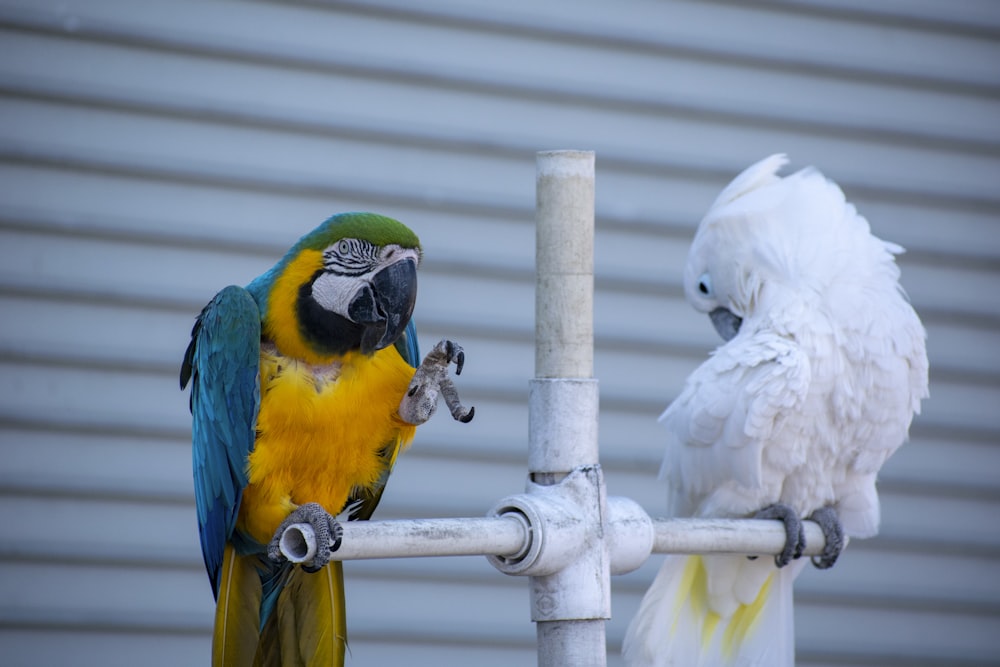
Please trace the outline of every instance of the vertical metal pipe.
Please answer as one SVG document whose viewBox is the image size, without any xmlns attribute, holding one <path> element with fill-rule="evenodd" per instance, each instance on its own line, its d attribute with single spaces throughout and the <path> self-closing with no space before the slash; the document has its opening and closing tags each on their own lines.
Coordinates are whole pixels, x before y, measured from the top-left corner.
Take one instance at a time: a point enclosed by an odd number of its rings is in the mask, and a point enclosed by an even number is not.
<svg viewBox="0 0 1000 667">
<path fill-rule="evenodd" d="M 597 384 L 593 377 L 593 268 L 594 246 L 595 157 L 593 151 L 539 151 L 536 160 L 536 286 L 535 377 L 530 386 L 530 437 L 529 470 L 533 473 L 565 474 L 578 467 L 598 464 L 597 425 Z"/>
<path fill-rule="evenodd" d="M 593 249 L 594 227 L 594 171 L 595 159 L 593 151 L 546 151 L 537 153 L 536 208 L 536 378 L 591 378 L 593 374 Z"/>
<path fill-rule="evenodd" d="M 598 459 L 597 425 L 598 403 L 597 381 L 593 379 L 593 250 L 594 228 L 594 153 L 589 151 L 546 151 L 537 154 L 536 207 L 536 349 L 535 379 L 531 383 L 529 402 L 529 492 L 544 493 L 548 489 L 564 493 L 576 503 L 588 538 L 576 559 L 556 574 L 531 577 L 532 616 L 537 628 L 539 666 L 605 667 L 606 663 L 605 619 L 610 616 L 609 556 L 604 537 L 606 511 L 604 482 Z"/>
</svg>

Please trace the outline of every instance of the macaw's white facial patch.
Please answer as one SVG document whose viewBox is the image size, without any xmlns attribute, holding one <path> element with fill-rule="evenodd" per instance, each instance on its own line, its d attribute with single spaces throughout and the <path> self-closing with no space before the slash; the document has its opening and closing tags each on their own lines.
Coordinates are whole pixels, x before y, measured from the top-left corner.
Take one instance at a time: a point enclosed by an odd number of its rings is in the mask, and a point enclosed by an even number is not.
<svg viewBox="0 0 1000 667">
<path fill-rule="evenodd" d="M 367 280 L 357 276 L 343 275 L 330 272 L 323 272 L 312 284 L 312 298 L 325 310 L 347 317 L 349 305 L 358 293 L 359 287 L 363 284 L 367 284 Z"/>
</svg>

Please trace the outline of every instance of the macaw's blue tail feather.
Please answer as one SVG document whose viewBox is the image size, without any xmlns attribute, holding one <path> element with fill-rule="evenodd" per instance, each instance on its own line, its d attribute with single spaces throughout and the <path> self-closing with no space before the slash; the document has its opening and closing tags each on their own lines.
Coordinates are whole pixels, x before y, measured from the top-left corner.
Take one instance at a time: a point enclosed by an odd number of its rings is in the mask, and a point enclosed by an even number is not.
<svg viewBox="0 0 1000 667">
<path fill-rule="evenodd" d="M 227 545 L 223 566 L 213 642 L 213 667 L 343 667 L 346 642 L 346 621 L 342 565 L 335 560 L 315 574 L 286 563 L 277 566 L 261 554 L 239 555 L 231 545 Z"/>
</svg>

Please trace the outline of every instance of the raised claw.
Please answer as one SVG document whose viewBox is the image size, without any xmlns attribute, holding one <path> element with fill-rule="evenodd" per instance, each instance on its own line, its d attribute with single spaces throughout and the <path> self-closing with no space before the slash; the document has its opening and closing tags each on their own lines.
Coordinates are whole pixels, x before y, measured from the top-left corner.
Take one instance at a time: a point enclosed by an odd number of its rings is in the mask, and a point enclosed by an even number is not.
<svg viewBox="0 0 1000 667">
<path fill-rule="evenodd" d="M 401 418 L 408 423 L 418 425 L 426 422 L 435 412 L 439 396 L 443 396 L 454 419 L 466 423 L 473 419 L 474 409 L 467 409 L 461 405 L 457 390 L 448 374 L 448 366 L 454 362 L 456 369 L 455 374 L 459 375 L 464 367 L 465 358 L 464 351 L 461 346 L 449 340 L 443 340 L 438 342 L 416 370 L 406 393 L 400 404 L 398 412 Z"/>
<path fill-rule="evenodd" d="M 441 354 L 444 358 L 446 363 L 454 363 L 456 367 L 455 375 L 460 375 L 464 366 L 465 357 L 463 348 L 460 345 L 449 340 L 441 340 L 435 347 L 431 354 L 427 355 L 429 359 L 435 352 Z"/>
</svg>

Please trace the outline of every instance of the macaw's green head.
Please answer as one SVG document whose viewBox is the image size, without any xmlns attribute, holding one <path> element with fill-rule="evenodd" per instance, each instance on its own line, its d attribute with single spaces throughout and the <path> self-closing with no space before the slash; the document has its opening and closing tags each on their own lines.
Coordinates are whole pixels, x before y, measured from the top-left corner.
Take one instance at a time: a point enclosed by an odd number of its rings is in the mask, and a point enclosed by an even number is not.
<svg viewBox="0 0 1000 667">
<path fill-rule="evenodd" d="M 310 363 L 327 363 L 331 358 L 355 351 L 370 354 L 393 344 L 406 328 L 414 308 L 417 287 L 416 272 L 421 256 L 419 240 L 411 230 L 396 220 L 371 213 L 344 213 L 332 217 L 301 239 L 274 268 L 254 281 L 248 288 L 258 300 L 263 314 L 264 335 L 275 343 L 282 354 L 302 359 Z"/>
</svg>

